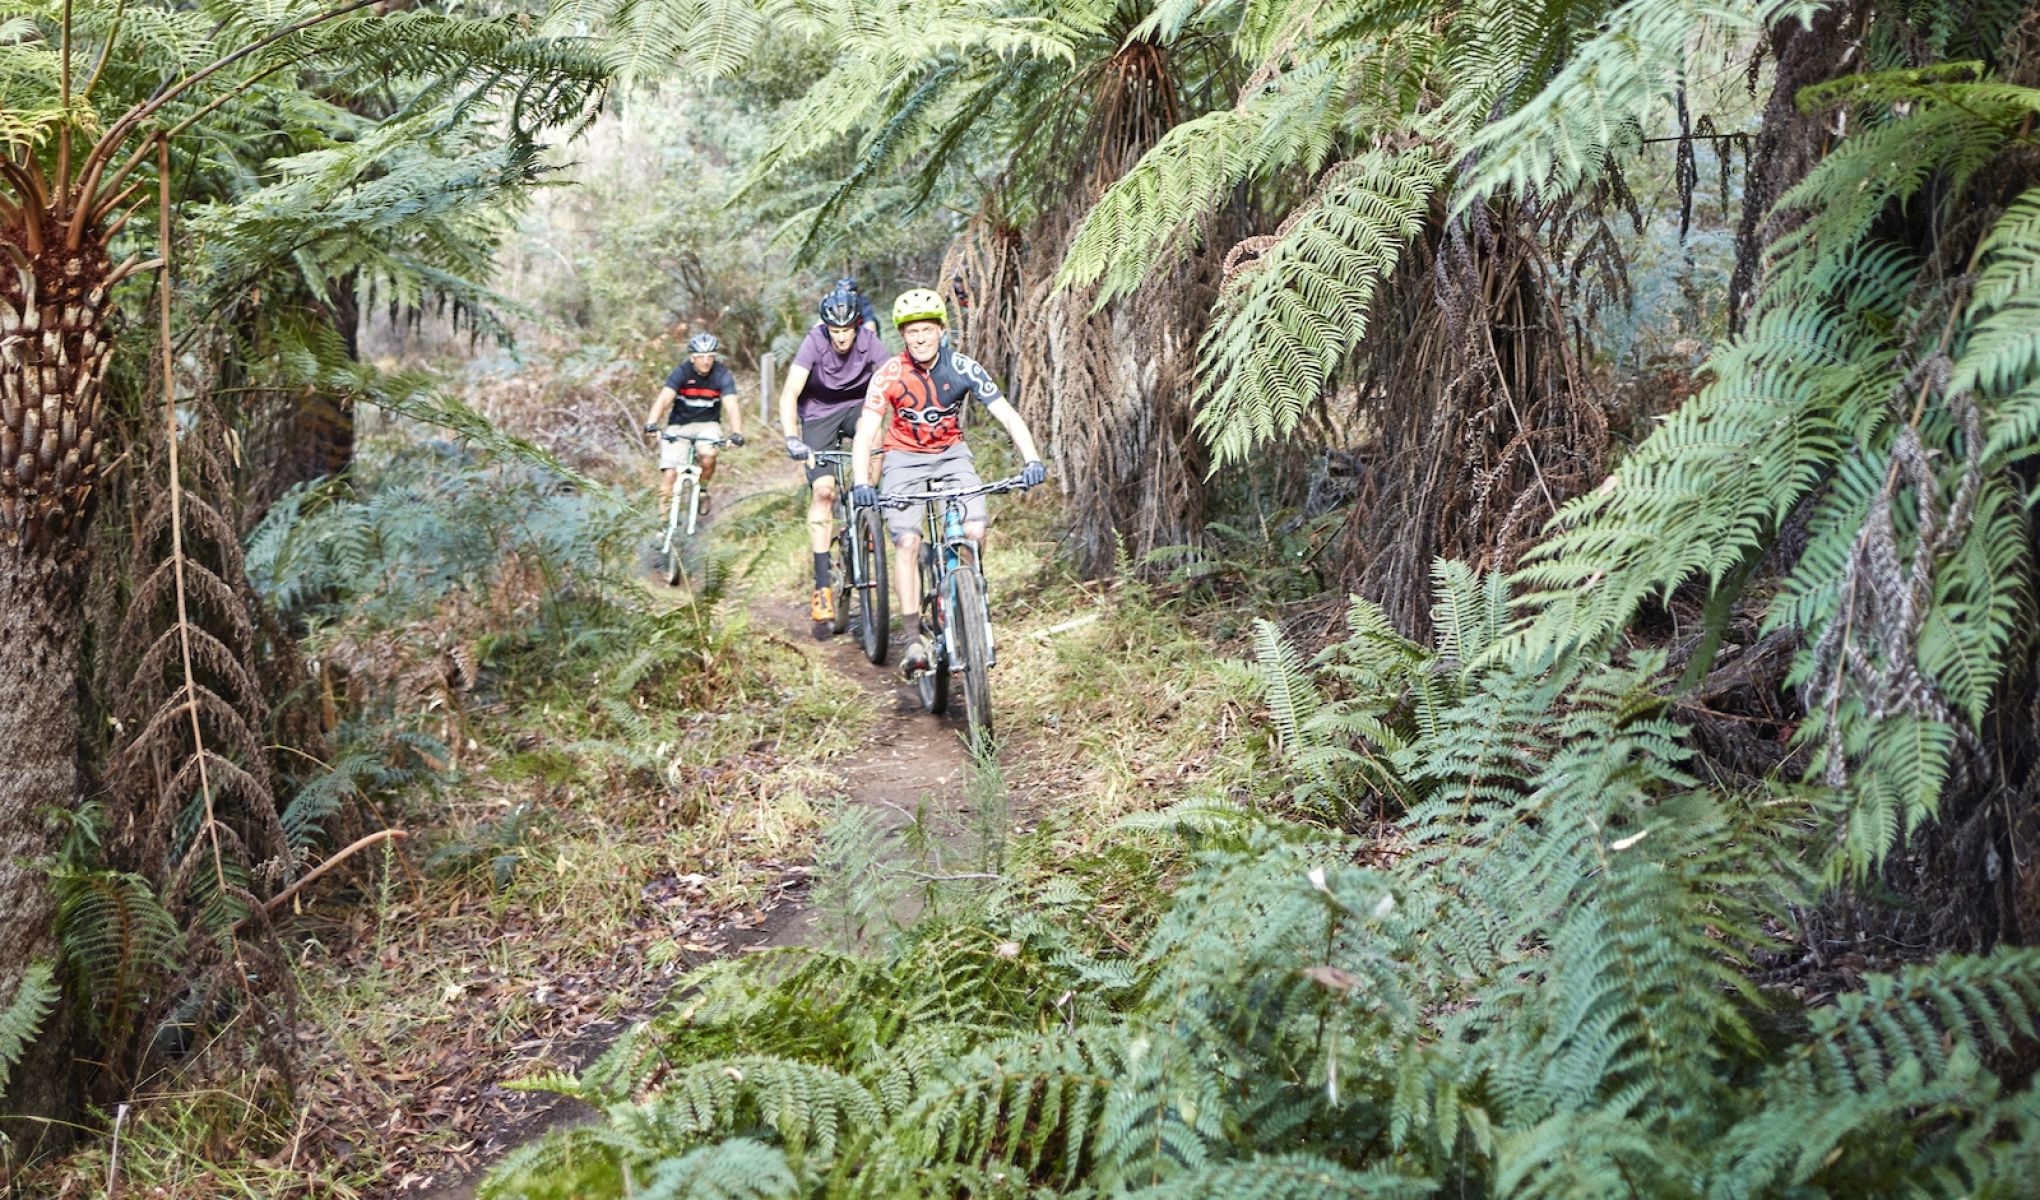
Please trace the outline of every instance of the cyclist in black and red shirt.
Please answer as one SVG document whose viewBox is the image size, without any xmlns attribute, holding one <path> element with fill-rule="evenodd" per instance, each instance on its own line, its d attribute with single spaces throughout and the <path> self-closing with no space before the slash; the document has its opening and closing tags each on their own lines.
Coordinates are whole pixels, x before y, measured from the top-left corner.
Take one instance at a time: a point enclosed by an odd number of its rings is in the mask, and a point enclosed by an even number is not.
<svg viewBox="0 0 2040 1200">
<path fill-rule="evenodd" d="M 727 366 L 718 361 L 720 342 L 712 333 L 698 332 L 688 341 L 689 358 L 671 371 L 646 420 L 645 431 L 655 433 L 664 428 L 680 436 L 711 439 L 723 438 L 720 416 L 729 418 L 729 444 L 743 446 L 742 417 L 733 377 Z M 660 444 L 661 513 L 668 507 L 677 471 L 685 457 L 688 443 L 662 440 Z M 708 484 L 716 469 L 716 446 L 704 442 L 693 445 L 700 465 L 700 511 L 705 516 L 709 511 Z"/>
<path fill-rule="evenodd" d="M 882 485 L 886 494 L 919 490 L 928 485 L 963 489 L 981 485 L 962 427 L 963 406 L 974 400 L 1007 431 L 1025 464 L 1021 477 L 1028 488 L 1045 481 L 1046 472 L 1030 429 L 981 365 L 943 343 L 948 308 L 940 295 L 929 289 L 912 289 L 896 299 L 892 315 L 908 349 L 879 368 L 868 387 L 853 446 L 853 501 L 860 506 L 875 503 L 877 494 L 870 485 L 872 451 L 883 449 Z M 920 597 L 916 570 L 921 539 L 917 507 L 889 508 L 886 521 L 898 551 L 892 566 L 903 623 L 910 629 L 918 628 Z M 982 496 L 966 501 L 965 535 L 981 544 L 987 525 L 987 508 Z M 917 637 L 901 663 L 909 679 L 929 666 L 926 644 Z"/>
</svg>

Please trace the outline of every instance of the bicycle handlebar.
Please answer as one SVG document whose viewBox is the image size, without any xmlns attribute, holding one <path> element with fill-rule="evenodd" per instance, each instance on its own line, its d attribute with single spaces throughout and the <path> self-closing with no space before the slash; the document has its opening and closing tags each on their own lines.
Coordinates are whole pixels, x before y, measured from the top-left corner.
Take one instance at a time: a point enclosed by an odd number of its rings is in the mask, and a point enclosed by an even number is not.
<svg viewBox="0 0 2040 1200">
<path fill-rule="evenodd" d="M 817 450 L 812 453 L 812 459 L 818 464 L 830 465 L 841 462 L 851 461 L 855 456 L 851 450 Z"/>
<path fill-rule="evenodd" d="M 940 501 L 969 499 L 976 496 L 1028 490 L 1020 475 L 972 487 L 920 493 L 882 494 L 877 497 L 877 507 L 905 508 L 912 505 Z"/>
<path fill-rule="evenodd" d="M 713 438 L 696 435 L 684 435 L 667 432 L 661 432 L 659 436 L 662 441 L 670 442 L 687 441 L 716 446 L 721 446 L 729 444 L 729 439 L 722 437 Z"/>
</svg>

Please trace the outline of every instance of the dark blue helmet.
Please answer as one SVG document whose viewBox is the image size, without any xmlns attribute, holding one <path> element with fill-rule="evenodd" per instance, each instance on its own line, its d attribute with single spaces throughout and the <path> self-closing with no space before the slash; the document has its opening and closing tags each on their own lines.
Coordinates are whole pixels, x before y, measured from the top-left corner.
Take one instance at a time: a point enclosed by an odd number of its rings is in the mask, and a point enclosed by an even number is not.
<svg viewBox="0 0 2040 1200">
<path fill-rule="evenodd" d="M 854 326 L 860 322 L 861 308 L 854 292 L 839 286 L 822 298 L 818 307 L 819 318 L 826 325 L 836 327 Z"/>
<path fill-rule="evenodd" d="M 834 284 L 834 290 L 848 292 L 854 294 L 859 291 L 857 283 L 853 277 L 845 276 L 837 279 Z"/>
</svg>

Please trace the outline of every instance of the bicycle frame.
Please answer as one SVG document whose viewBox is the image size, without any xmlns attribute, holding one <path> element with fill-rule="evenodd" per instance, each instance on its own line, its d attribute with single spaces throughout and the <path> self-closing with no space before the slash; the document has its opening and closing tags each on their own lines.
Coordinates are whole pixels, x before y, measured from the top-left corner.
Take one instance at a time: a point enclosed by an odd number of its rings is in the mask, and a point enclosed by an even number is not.
<svg viewBox="0 0 2040 1200">
<path fill-rule="evenodd" d="M 816 463 L 830 466 L 836 483 L 836 505 L 840 507 L 842 519 L 842 536 L 847 546 L 855 533 L 854 526 L 857 510 L 849 498 L 853 489 L 850 465 L 855 455 L 849 450 L 819 450 L 814 452 L 813 459 Z M 885 580 L 874 581 L 862 578 L 864 566 L 861 554 L 845 553 L 845 558 L 853 591 L 885 586 Z"/>
<path fill-rule="evenodd" d="M 945 663 L 956 660 L 952 623 L 948 618 L 956 603 L 955 573 L 968 563 L 981 585 L 985 579 L 976 544 L 964 531 L 967 513 L 965 502 L 973 496 L 1024 490 L 1018 477 L 969 488 L 941 490 L 931 488 L 924 493 L 880 497 L 880 505 L 897 507 L 924 504 L 924 535 L 920 566 L 933 572 L 933 591 L 924 590 L 923 600 L 930 605 L 929 617 L 937 635 L 934 649 Z M 996 640 L 987 611 L 985 625 L 988 638 L 986 666 L 996 665 Z"/>
<path fill-rule="evenodd" d="M 686 505 L 684 537 L 692 537 L 698 529 L 701 472 L 698 455 L 699 445 L 721 446 L 727 443 L 727 439 L 702 437 L 663 432 L 659 435 L 663 442 L 688 442 L 682 465 L 675 469 L 675 476 L 669 499 L 669 509 L 662 550 L 669 554 L 674 552 L 676 534 L 681 534 L 683 488 L 691 499 Z"/>
</svg>

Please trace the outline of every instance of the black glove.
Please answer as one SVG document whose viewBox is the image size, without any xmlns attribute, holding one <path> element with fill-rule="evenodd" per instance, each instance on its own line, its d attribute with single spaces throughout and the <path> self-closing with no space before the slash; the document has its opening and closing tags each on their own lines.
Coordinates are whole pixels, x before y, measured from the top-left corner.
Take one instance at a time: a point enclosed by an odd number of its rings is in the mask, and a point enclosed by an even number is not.
<svg viewBox="0 0 2040 1200">
<path fill-rule="evenodd" d="M 1045 482 L 1046 476 L 1045 466 L 1038 460 L 1026 462 L 1021 473 L 1021 480 L 1024 487 L 1032 488 Z"/>
<path fill-rule="evenodd" d="M 739 447 L 744 446 L 746 440 L 743 433 L 731 433 L 727 439 L 732 446 Z"/>
<path fill-rule="evenodd" d="M 658 432 L 658 426 L 654 424 L 648 423 L 643 426 L 643 432 L 649 434 Z"/>
<path fill-rule="evenodd" d="M 851 493 L 852 504 L 859 507 L 868 507 L 877 504 L 877 491 L 869 484 L 860 484 L 853 487 Z"/>
<path fill-rule="evenodd" d="M 785 446 L 788 457 L 793 460 L 798 461 L 807 459 L 814 453 L 798 436 L 788 436 L 785 440 Z"/>
</svg>

